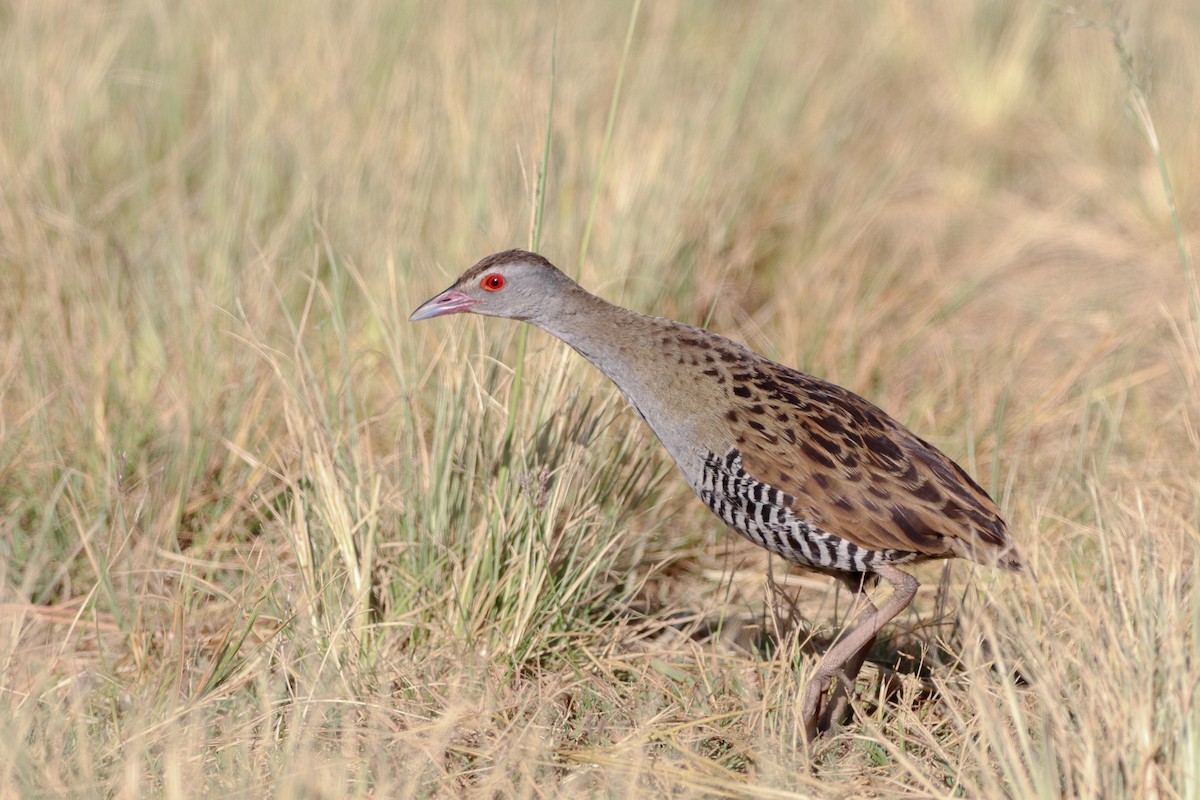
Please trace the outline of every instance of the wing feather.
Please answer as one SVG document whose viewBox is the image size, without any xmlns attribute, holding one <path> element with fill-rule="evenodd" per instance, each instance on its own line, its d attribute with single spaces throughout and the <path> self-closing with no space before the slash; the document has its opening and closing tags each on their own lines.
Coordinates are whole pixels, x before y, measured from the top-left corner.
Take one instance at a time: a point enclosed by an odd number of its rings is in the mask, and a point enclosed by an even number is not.
<svg viewBox="0 0 1200 800">
<path fill-rule="evenodd" d="M 747 473 L 789 495 L 791 511 L 827 532 L 868 549 L 914 552 L 925 558 L 958 556 L 1019 571 L 1023 565 L 994 501 L 963 469 L 932 445 L 917 437 L 880 409 L 854 393 L 811 376 L 773 364 L 771 370 L 755 369 L 756 396 L 747 400 L 775 417 L 772 427 L 737 425 L 733 433 Z"/>
</svg>

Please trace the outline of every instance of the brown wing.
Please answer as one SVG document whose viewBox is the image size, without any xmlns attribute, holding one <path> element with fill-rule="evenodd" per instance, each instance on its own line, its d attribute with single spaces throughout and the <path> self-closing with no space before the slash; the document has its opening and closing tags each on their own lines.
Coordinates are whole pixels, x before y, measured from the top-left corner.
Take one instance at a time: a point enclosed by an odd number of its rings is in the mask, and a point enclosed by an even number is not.
<svg viewBox="0 0 1200 800">
<path fill-rule="evenodd" d="M 790 495 L 793 512 L 827 532 L 865 548 L 875 550 L 894 549 L 933 558 L 957 556 L 1018 571 L 1023 566 L 993 499 L 955 463 L 899 424 L 879 408 L 851 392 L 808 375 L 772 364 L 754 369 L 752 396 L 742 401 L 746 419 L 732 428 L 745 470 L 754 477 Z M 759 413 L 770 416 L 770 426 L 753 422 Z"/>
</svg>

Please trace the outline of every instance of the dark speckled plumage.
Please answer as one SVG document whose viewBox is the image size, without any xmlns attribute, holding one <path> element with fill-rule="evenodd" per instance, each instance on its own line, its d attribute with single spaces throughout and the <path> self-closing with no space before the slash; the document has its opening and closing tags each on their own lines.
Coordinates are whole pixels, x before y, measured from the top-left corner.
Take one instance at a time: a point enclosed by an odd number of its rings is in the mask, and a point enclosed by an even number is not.
<svg viewBox="0 0 1200 800">
<path fill-rule="evenodd" d="M 620 308 L 588 293 L 537 254 L 512 249 L 487 257 L 461 275 L 453 286 L 415 310 L 413 320 L 462 311 L 525 320 L 562 339 L 609 376 L 666 447 L 690 485 L 713 512 L 738 533 L 795 564 L 838 577 L 857 592 L 881 576 L 897 589 L 887 603 L 877 610 L 865 597 L 856 627 L 827 653 L 805 693 L 802 711 L 808 737 L 828 725 L 844 699 L 877 631 L 912 601 L 918 583 L 896 565 L 955 556 L 1016 571 L 1024 566 L 993 500 L 958 465 L 868 401 L 843 388 L 776 363 L 710 331 Z M 835 676 L 842 679 L 823 718 L 821 707 L 827 683 Z"/>
</svg>

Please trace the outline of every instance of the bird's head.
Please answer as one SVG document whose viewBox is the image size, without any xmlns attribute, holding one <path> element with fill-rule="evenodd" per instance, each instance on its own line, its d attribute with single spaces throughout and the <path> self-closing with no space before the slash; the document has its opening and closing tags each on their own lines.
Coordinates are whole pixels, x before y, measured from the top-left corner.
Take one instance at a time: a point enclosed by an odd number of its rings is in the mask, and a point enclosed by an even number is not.
<svg viewBox="0 0 1200 800">
<path fill-rule="evenodd" d="M 410 322 L 439 316 L 464 312 L 536 322 L 566 291 L 579 288 L 541 255 L 527 251 L 510 250 L 486 257 L 462 274 L 450 287 L 417 307 L 410 316 Z"/>
</svg>

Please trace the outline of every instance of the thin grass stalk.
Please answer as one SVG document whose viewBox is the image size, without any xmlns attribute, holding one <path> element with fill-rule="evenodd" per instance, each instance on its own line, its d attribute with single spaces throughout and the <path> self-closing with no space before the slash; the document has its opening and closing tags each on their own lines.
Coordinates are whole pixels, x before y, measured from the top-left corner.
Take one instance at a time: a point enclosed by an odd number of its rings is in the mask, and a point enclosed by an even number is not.
<svg viewBox="0 0 1200 800">
<path fill-rule="evenodd" d="M 1200 291 L 1178 210 L 1176 200 L 1165 157 L 1149 106 L 1147 94 L 1136 74 L 1132 55 L 1125 42 L 1124 25 L 1113 0 L 1106 0 L 1105 5 L 1108 15 L 1108 27 L 1129 92 L 1131 108 L 1136 121 L 1152 152 L 1164 198 L 1167 204 L 1175 241 L 1188 292 L 1190 313 L 1194 335 L 1200 345 Z"/>
<path fill-rule="evenodd" d="M 598 204 L 601 186 L 608 158 L 626 68 L 640 8 L 641 0 L 634 0 L 631 11 L 620 64 L 610 103 L 604 138 L 602 144 L 600 158 L 593 187 L 591 203 L 582 238 L 578 257 L 575 265 L 574 276 L 577 280 L 580 277 L 587 254 L 592 229 Z"/>
<path fill-rule="evenodd" d="M 530 249 L 535 252 L 540 248 L 553 120 L 557 67 L 557 27 L 552 40 L 548 105 L 542 153 L 533 204 L 534 212 L 529 244 Z M 517 349 L 503 447 L 503 464 L 499 484 L 503 489 L 507 488 L 513 437 L 523 388 L 525 359 L 529 329 L 523 324 L 517 332 Z"/>
</svg>

